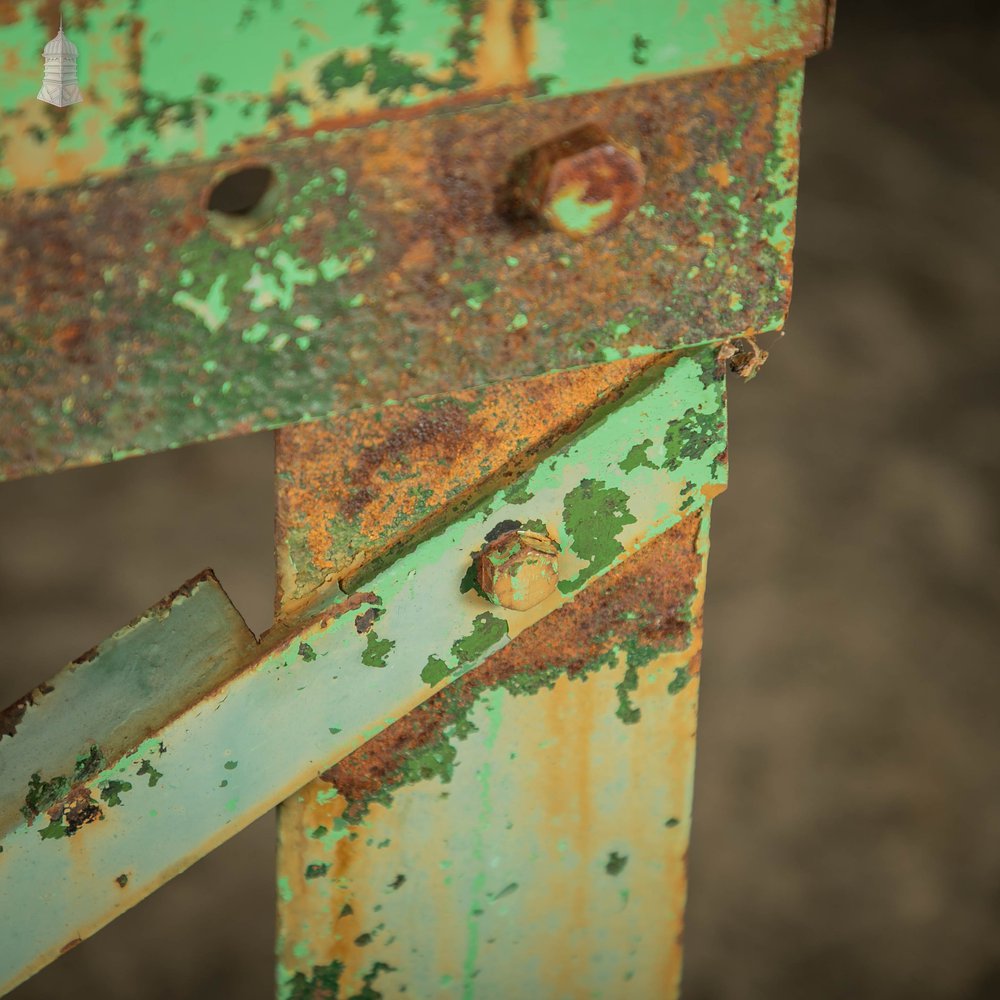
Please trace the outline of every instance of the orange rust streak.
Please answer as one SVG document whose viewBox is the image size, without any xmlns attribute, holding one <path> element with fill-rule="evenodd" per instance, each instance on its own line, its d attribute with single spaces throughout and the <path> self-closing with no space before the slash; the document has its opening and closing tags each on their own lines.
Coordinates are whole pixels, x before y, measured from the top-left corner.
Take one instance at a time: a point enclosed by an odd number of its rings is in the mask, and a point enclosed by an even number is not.
<svg viewBox="0 0 1000 1000">
<path fill-rule="evenodd" d="M 480 87 L 487 90 L 508 86 L 526 86 L 529 82 L 528 52 L 518 29 L 525 19 L 525 3 L 521 0 L 488 0 L 482 15 L 481 41 L 475 52 L 473 71 Z"/>
<path fill-rule="evenodd" d="M 751 51 L 771 50 L 773 30 L 760 15 L 760 5 L 758 0 L 731 0 L 725 6 L 721 22 L 715 26 L 720 39 L 720 47 L 713 57 L 721 62 L 730 62 L 734 58 Z M 795 12 L 789 19 L 804 26 L 801 35 L 801 45 L 795 47 L 805 55 L 820 51 L 825 45 L 828 32 L 828 0 L 797 0 Z"/>
<path fill-rule="evenodd" d="M 322 839 L 314 839 L 308 835 L 322 826 L 331 831 L 345 809 L 345 800 L 339 796 L 323 803 L 313 791 L 329 791 L 329 785 L 314 782 L 284 803 L 279 811 L 279 839 L 282 863 L 280 873 L 286 881 L 288 897 L 279 900 L 282 930 L 280 962 L 286 969 L 302 966 L 302 959 L 294 953 L 295 946 L 307 941 L 311 949 L 309 965 L 325 965 L 337 959 L 349 966 L 354 952 L 353 941 L 361 931 L 364 903 L 338 885 L 337 879 L 354 877 L 353 866 L 358 854 L 357 843 L 345 837 L 334 842 L 332 852 L 323 846 Z M 307 879 L 305 873 L 309 865 L 321 861 L 330 864 L 329 873 L 316 879 Z M 354 912 L 341 916 L 342 909 L 349 901 Z"/>
<path fill-rule="evenodd" d="M 726 188 L 732 183 L 732 178 L 727 164 L 723 161 L 718 161 L 707 168 L 708 173 L 722 188 Z"/>
</svg>

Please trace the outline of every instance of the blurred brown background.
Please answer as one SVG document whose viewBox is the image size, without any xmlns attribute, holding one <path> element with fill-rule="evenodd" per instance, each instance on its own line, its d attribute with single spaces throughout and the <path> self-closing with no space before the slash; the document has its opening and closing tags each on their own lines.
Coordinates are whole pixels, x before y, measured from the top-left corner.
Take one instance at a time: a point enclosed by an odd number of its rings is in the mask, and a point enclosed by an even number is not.
<svg viewBox="0 0 1000 1000">
<path fill-rule="evenodd" d="M 795 298 L 788 328 L 756 382 L 732 387 L 731 487 L 716 505 L 709 589 L 685 979 L 687 1000 L 878 998 L 989 1000 L 1000 997 L 1000 668 L 995 627 L 1000 609 L 997 497 L 1000 411 L 994 377 L 1000 357 L 998 274 L 1000 267 L 1000 20 L 995 3 L 854 1 L 841 4 L 834 51 L 812 60 L 807 76 Z M 209 564 L 256 631 L 268 626 L 272 601 L 270 438 L 256 437 L 0 486 L 0 628 L 7 646 L 0 675 L 0 703 L 6 704 Z M 272 994 L 273 817 L 267 817 L 11 995 L 16 998 L 267 998 Z"/>
</svg>

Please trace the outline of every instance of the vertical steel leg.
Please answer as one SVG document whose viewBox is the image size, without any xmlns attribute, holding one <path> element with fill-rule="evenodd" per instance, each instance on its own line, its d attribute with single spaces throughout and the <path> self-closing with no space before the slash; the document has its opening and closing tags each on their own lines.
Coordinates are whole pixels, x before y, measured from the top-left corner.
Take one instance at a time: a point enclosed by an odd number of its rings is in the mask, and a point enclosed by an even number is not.
<svg viewBox="0 0 1000 1000">
<path fill-rule="evenodd" d="M 665 453 L 713 452 L 718 462 L 712 482 L 687 484 L 704 502 L 569 603 L 531 627 L 476 669 L 385 730 L 282 806 L 279 815 L 279 997 L 387 996 L 404 990 L 417 997 L 672 997 L 679 982 L 703 597 L 711 498 L 724 487 L 725 426 L 721 383 L 711 352 L 701 353 L 703 383 L 716 407 L 694 400 L 682 420 L 663 428 Z M 279 555 L 287 604 L 324 573 L 296 506 L 307 506 L 310 523 L 341 526 L 325 572 L 343 572 L 334 560 L 365 562 L 364 537 L 357 514 L 339 519 L 333 513 L 382 506 L 385 514 L 369 522 L 367 538 L 377 537 L 410 490 L 444 497 L 472 486 L 463 456 L 481 461 L 480 479 L 519 455 L 480 450 L 491 433 L 530 452 L 593 408 L 594 374 L 564 374 L 441 400 L 425 408 L 403 407 L 357 418 L 358 424 L 284 430 L 279 443 Z M 604 393 L 611 396 L 638 374 L 635 363 L 603 367 Z M 637 441 L 623 463 L 649 461 L 653 441 Z M 326 470 L 330 491 L 302 489 L 318 468 Z M 460 401 L 476 404 L 461 431 L 452 424 Z M 420 517 L 410 510 L 394 528 L 403 532 Z M 390 443 L 414 442 L 412 453 Z"/>
</svg>

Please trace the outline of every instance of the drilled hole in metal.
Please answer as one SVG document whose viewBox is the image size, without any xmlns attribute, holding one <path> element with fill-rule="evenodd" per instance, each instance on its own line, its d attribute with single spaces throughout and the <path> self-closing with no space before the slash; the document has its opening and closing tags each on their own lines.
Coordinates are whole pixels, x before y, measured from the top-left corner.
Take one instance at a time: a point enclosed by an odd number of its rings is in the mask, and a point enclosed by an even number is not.
<svg viewBox="0 0 1000 1000">
<path fill-rule="evenodd" d="M 221 177 L 209 190 L 206 206 L 208 217 L 215 228 L 235 242 L 239 242 L 266 226 L 274 217 L 278 194 L 278 184 L 276 174 L 269 166 L 253 165 L 239 168 Z"/>
</svg>

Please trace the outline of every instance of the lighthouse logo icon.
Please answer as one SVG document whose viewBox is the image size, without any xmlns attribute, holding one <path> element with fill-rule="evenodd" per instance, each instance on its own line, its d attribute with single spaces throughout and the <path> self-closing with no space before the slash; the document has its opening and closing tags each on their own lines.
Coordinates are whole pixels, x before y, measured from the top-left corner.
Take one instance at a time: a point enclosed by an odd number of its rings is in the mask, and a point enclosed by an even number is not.
<svg viewBox="0 0 1000 1000">
<path fill-rule="evenodd" d="M 65 37 L 61 17 L 58 34 L 44 46 L 44 78 L 37 99 L 62 108 L 83 101 L 77 78 L 77 47 Z"/>
</svg>

